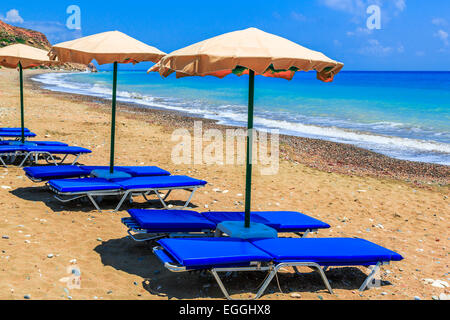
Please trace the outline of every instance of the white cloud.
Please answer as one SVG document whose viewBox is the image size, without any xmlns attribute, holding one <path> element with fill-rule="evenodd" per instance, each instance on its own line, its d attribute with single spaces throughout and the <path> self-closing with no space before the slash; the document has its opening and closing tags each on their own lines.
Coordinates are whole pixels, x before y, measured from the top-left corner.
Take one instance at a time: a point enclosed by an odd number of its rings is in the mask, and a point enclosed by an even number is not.
<svg viewBox="0 0 450 320">
<path fill-rule="evenodd" d="M 397 16 L 401 12 L 403 12 L 406 8 L 406 0 L 316 0 L 321 4 L 331 9 L 338 11 L 344 12 L 351 15 L 352 17 L 351 21 L 355 23 L 361 23 L 361 21 L 367 17 L 367 8 L 372 5 L 378 5 L 381 9 L 383 21 L 389 21 L 392 16 Z"/>
<path fill-rule="evenodd" d="M 396 0 L 395 3 L 395 7 L 400 11 L 404 11 L 406 7 L 406 0 Z"/>
<path fill-rule="evenodd" d="M 368 45 L 363 47 L 358 51 L 360 54 L 374 56 L 386 56 L 393 52 L 393 47 L 383 46 L 378 40 L 374 39 L 369 39 L 368 41 Z"/>
<path fill-rule="evenodd" d="M 26 21 L 22 26 L 29 29 L 41 32 L 46 35 L 50 43 L 54 44 L 60 42 L 67 41 L 82 37 L 82 30 L 70 30 L 62 23 L 55 21 Z"/>
<path fill-rule="evenodd" d="M 346 33 L 348 37 L 349 36 L 368 35 L 370 35 L 374 31 L 367 28 L 358 27 L 353 31 L 349 31 Z"/>
<path fill-rule="evenodd" d="M 449 37 L 448 33 L 441 29 L 442 30 L 439 30 L 433 35 L 443 41 L 444 45 L 447 46 L 449 45 L 449 41 L 448 37 Z"/>
<path fill-rule="evenodd" d="M 292 13 L 291 11 L 291 16 L 294 20 L 299 21 L 306 21 L 307 17 L 302 14 L 294 11 Z"/>
<path fill-rule="evenodd" d="M 447 19 L 441 18 L 433 18 L 431 22 L 433 22 L 431 23 L 437 26 L 446 26 L 448 24 L 446 20 Z"/>
<path fill-rule="evenodd" d="M 23 23 L 24 21 L 24 20 L 20 15 L 18 10 L 16 9 L 11 9 L 6 13 L 6 17 L 2 18 L 5 22 L 10 23 Z"/>
<path fill-rule="evenodd" d="M 359 12 L 365 12 L 366 8 L 368 7 L 363 0 L 320 0 L 321 3 L 326 6 L 332 9 L 349 13 L 354 14 L 358 13 Z"/>
</svg>

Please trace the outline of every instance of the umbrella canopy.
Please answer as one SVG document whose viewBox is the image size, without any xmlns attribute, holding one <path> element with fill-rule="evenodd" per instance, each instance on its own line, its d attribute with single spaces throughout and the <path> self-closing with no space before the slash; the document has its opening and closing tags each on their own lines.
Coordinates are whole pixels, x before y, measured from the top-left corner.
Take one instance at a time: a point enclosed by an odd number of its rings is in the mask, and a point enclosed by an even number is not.
<svg viewBox="0 0 450 320">
<path fill-rule="evenodd" d="M 85 64 L 89 64 L 92 60 L 96 60 L 100 65 L 114 63 L 137 63 L 146 61 L 157 62 L 166 54 L 156 48 L 137 40 L 119 31 L 110 31 L 89 36 L 61 43 L 55 45 L 50 52 L 51 59 L 57 58 L 63 62 L 71 62 Z"/>
<path fill-rule="evenodd" d="M 116 103 L 117 81 L 117 67 L 118 63 L 131 63 L 135 64 L 143 61 L 157 62 L 166 54 L 156 48 L 137 40 L 119 31 L 110 31 L 89 36 L 58 44 L 53 47 L 49 54 L 51 59 L 57 59 L 62 62 L 68 62 L 88 64 L 95 59 L 100 65 L 114 63 L 113 82 L 112 108 L 111 144 L 110 167 L 110 174 L 114 173 L 115 126 L 116 118 Z"/>
<path fill-rule="evenodd" d="M 43 65 L 49 65 L 55 63 L 55 61 L 49 61 L 48 52 L 37 48 L 21 44 L 15 44 L 6 47 L 0 48 L 0 65 L 9 68 L 19 68 L 20 78 L 20 92 L 21 114 L 21 127 L 22 135 L 21 140 L 23 144 L 25 142 L 24 117 L 23 87 L 23 69 L 26 69 Z"/>
<path fill-rule="evenodd" d="M 159 63 L 148 71 L 159 71 L 163 76 L 167 76 L 176 71 L 177 78 L 187 76 L 203 76 L 210 75 L 222 78 L 232 73 L 241 74 L 248 73 L 247 68 L 259 75 L 270 77 L 278 77 L 288 79 L 292 79 L 296 71 L 306 71 L 317 70 L 319 80 L 332 81 L 333 77 L 343 68 L 343 64 L 335 61 L 316 51 L 311 50 L 286 39 L 254 28 L 227 33 L 207 40 L 202 41 L 171 53 L 164 57 Z"/>
<path fill-rule="evenodd" d="M 20 64 L 24 70 L 26 69 L 42 65 L 49 65 L 55 62 L 49 59 L 47 51 L 26 45 L 20 44 L 15 44 L 1 48 L 0 49 L 0 65 L 9 68 L 17 68 Z"/>
<path fill-rule="evenodd" d="M 254 78 L 256 74 L 268 77 L 276 77 L 291 80 L 297 71 L 307 71 L 316 70 L 317 78 L 325 82 L 331 82 L 336 74 L 343 68 L 343 64 L 333 60 L 319 52 L 311 50 L 286 39 L 254 28 L 227 33 L 192 45 L 173 52 L 162 58 L 158 64 L 149 69 L 149 71 L 159 72 L 162 76 L 166 77 L 175 72 L 177 78 L 189 76 L 214 76 L 222 78 L 232 73 L 238 75 L 249 74 L 248 127 L 246 181 L 245 214 L 245 227 L 250 228 L 251 196 L 252 162 L 253 127 L 254 99 Z"/>
</svg>

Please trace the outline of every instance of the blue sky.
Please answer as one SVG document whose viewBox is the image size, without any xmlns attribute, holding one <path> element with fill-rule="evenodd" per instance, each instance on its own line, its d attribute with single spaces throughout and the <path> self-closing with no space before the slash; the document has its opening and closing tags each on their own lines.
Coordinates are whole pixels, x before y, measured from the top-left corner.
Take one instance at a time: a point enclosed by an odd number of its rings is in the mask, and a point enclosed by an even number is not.
<svg viewBox="0 0 450 320">
<path fill-rule="evenodd" d="M 226 1 L 138 1 L 128 2 L 111 0 L 107 1 L 47 1 L 43 0 L 38 2 L 22 1 L 1 1 L 0 6 L 0 19 L 14 25 L 34 29 L 45 33 L 52 44 L 104 31 L 119 30 L 158 48 L 163 51 L 168 52 L 222 33 L 252 27 L 256 27 L 268 32 L 283 36 L 308 48 L 321 51 L 331 58 L 345 63 L 345 70 L 423 70 L 450 71 L 450 1 L 434 0 L 423 1 L 417 0 L 292 0 Z M 66 13 L 68 5 L 78 5 L 81 10 L 81 30 L 70 30 L 66 28 L 66 21 L 70 15 Z M 381 10 L 381 29 L 369 30 L 366 23 L 370 15 L 366 12 L 369 5 L 377 5 Z"/>
</svg>

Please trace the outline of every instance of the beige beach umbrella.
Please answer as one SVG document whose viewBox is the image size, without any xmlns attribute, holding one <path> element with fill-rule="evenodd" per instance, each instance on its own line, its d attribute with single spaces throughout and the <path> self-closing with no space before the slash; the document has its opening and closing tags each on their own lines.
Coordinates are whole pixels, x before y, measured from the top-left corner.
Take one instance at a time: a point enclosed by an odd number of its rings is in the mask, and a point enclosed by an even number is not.
<svg viewBox="0 0 450 320">
<path fill-rule="evenodd" d="M 75 63 L 88 64 L 95 59 L 100 65 L 114 63 L 113 81 L 112 110 L 111 147 L 110 166 L 111 175 L 114 171 L 114 156 L 115 134 L 116 108 L 117 74 L 117 67 L 118 63 L 131 63 L 135 64 L 143 61 L 157 62 L 166 54 L 156 48 L 137 40 L 119 31 L 110 31 L 89 36 L 70 41 L 65 42 L 54 45 L 49 54 L 51 59 L 57 59 L 62 62 L 71 62 Z"/>
<path fill-rule="evenodd" d="M 16 44 L 0 48 L 0 65 L 7 68 L 18 68 L 20 77 L 20 92 L 21 114 L 21 130 L 22 134 L 21 141 L 23 144 L 25 141 L 24 107 L 23 90 L 23 69 L 26 69 L 43 65 L 48 65 L 53 64 L 57 61 L 51 61 L 48 56 L 48 52 L 37 48 L 21 44 Z"/>
<path fill-rule="evenodd" d="M 343 68 L 343 64 L 333 60 L 319 52 L 311 50 L 286 39 L 254 28 L 227 33 L 189 46 L 175 51 L 162 58 L 158 64 L 149 69 L 149 71 L 159 72 L 162 76 L 166 77 L 175 72 L 177 78 L 189 76 L 215 76 L 221 78 L 233 73 L 239 76 L 245 74 L 249 75 L 248 131 L 247 146 L 246 190 L 245 207 L 245 227 L 250 228 L 251 196 L 252 161 L 251 147 L 253 142 L 252 130 L 253 128 L 254 82 L 255 75 L 262 75 L 268 77 L 276 77 L 291 80 L 297 71 L 317 71 L 317 79 L 327 82 L 332 81 L 335 75 Z"/>
</svg>

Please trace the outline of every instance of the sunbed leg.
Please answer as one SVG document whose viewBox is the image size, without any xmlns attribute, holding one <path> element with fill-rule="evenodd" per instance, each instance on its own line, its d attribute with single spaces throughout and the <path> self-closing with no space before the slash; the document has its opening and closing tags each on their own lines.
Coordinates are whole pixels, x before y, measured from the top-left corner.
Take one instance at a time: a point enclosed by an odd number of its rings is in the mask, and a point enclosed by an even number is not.
<svg viewBox="0 0 450 320">
<path fill-rule="evenodd" d="M 359 291 L 364 291 L 367 287 L 372 281 L 374 277 L 379 270 L 380 268 L 381 262 L 378 262 L 373 268 L 371 273 L 369 275 L 365 280 L 359 289 Z"/>
<path fill-rule="evenodd" d="M 7 168 L 7 166 L 3 159 L 3 157 L 0 157 L 0 164 L 6 168 Z"/>
<path fill-rule="evenodd" d="M 330 293 L 330 294 L 334 294 L 334 293 L 328 280 L 323 269 L 318 265 L 314 266 L 316 267 L 318 271 L 321 276 L 324 283 Z"/>
<path fill-rule="evenodd" d="M 128 190 L 124 195 L 115 209 L 114 212 L 118 212 L 120 208 L 124 202 L 128 197 L 130 194 L 130 193 Z"/>
<path fill-rule="evenodd" d="M 166 200 L 170 195 L 172 191 L 173 190 L 169 190 L 164 197 L 163 200 L 166 201 Z"/>
<path fill-rule="evenodd" d="M 213 270 L 210 270 L 219 286 L 224 295 L 225 295 L 226 299 L 231 300 L 233 300 L 230 296 L 228 292 L 223 284 L 223 283 L 218 275 L 217 271 L 215 269 L 211 269 Z"/>
<path fill-rule="evenodd" d="M 72 165 L 76 165 L 76 162 L 77 164 L 79 157 L 80 159 L 81 154 L 78 154 L 74 161 L 73 160 Z"/>
<path fill-rule="evenodd" d="M 58 166 L 58 164 L 56 160 L 53 156 L 54 155 L 52 155 L 49 153 L 47 153 L 49 157 L 52 161 L 55 166 Z"/>
<path fill-rule="evenodd" d="M 91 202 L 99 212 L 103 212 L 102 211 L 91 194 L 88 193 L 87 196 Z"/>
<path fill-rule="evenodd" d="M 23 166 L 26 162 L 30 156 L 31 154 L 32 153 L 27 153 L 25 157 L 21 163 L 20 163 L 19 167 L 23 167 Z"/>
<path fill-rule="evenodd" d="M 185 204 L 183 208 L 187 208 L 191 201 L 197 189 L 198 188 L 194 188 L 191 193 L 190 197 L 189 198 Z"/>
<path fill-rule="evenodd" d="M 59 164 L 63 164 L 66 159 L 67 159 L 68 155 L 66 154 L 63 158 L 59 163 Z"/>
<path fill-rule="evenodd" d="M 319 273 L 326 287 L 330 293 L 330 294 L 334 294 L 330 284 L 326 276 L 324 271 L 321 267 L 321 266 L 315 263 L 304 262 L 302 263 L 284 263 L 280 264 L 275 268 L 276 272 L 283 267 L 289 267 L 289 266 L 293 267 L 297 275 L 299 272 L 297 268 L 299 266 L 306 266 L 317 270 Z"/>
<path fill-rule="evenodd" d="M 154 190 L 154 191 L 156 194 L 161 203 L 166 210 L 168 210 L 169 209 L 166 203 L 165 202 L 165 198 L 162 198 L 159 192 L 159 190 Z"/>
<path fill-rule="evenodd" d="M 275 275 L 276 275 L 278 269 L 276 268 L 275 268 L 270 270 L 265 280 L 256 294 L 251 300 L 256 300 L 260 298 L 264 293 L 270 283 Z M 210 271 L 213 275 L 221 290 L 225 296 L 227 300 L 249 300 L 247 299 L 235 299 L 231 298 L 222 281 L 220 278 L 216 269 L 211 269 Z"/>
</svg>

